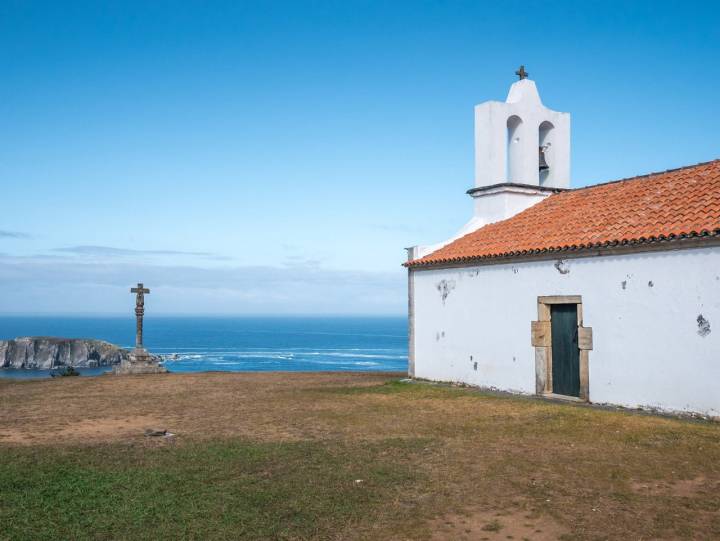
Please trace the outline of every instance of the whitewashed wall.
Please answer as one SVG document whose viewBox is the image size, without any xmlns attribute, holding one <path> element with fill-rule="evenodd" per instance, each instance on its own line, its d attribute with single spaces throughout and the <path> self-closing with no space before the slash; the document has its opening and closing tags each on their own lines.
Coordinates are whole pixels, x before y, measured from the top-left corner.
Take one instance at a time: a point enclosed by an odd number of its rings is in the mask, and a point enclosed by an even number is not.
<svg viewBox="0 0 720 541">
<path fill-rule="evenodd" d="M 594 347 L 589 356 L 589 401 L 635 407 L 651 407 L 671 411 L 687 411 L 720 417 L 720 247 L 635 254 L 568 259 L 559 264 L 557 260 L 446 269 L 413 271 L 415 376 L 432 380 L 464 382 L 469 384 L 531 394 L 535 393 L 535 356 L 530 341 L 530 322 L 537 319 L 537 297 L 551 295 L 582 295 L 584 325 L 593 328 Z M 710 324 L 709 333 L 698 320 L 699 316 Z"/>
</svg>

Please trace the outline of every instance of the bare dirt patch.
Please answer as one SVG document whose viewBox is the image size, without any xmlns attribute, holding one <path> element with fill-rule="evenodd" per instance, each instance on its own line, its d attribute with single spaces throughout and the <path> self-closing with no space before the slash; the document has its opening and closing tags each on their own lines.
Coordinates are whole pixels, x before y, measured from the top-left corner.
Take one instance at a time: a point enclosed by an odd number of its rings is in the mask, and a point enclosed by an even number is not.
<svg viewBox="0 0 720 541">
<path fill-rule="evenodd" d="M 89 443 L 102 443 L 117 439 L 128 440 L 141 438 L 146 428 L 157 424 L 156 418 L 145 416 L 127 416 L 118 418 L 78 419 L 59 421 L 53 426 L 45 426 L 34 432 L 23 427 L 13 427 L 0 431 L 0 442 L 22 444 L 45 444 L 49 441 L 56 443 L 82 442 Z"/>
<path fill-rule="evenodd" d="M 664 495 L 683 498 L 684 497 L 689 498 L 704 493 L 715 493 L 720 491 L 720 482 L 716 481 L 712 483 L 703 475 L 690 479 L 682 479 L 656 480 L 644 482 L 635 481 L 631 483 L 632 490 L 639 494 L 654 496 Z"/>
<path fill-rule="evenodd" d="M 568 533 L 568 529 L 560 525 L 556 520 L 519 509 L 504 511 L 482 510 L 470 510 L 462 514 L 456 513 L 449 514 L 433 521 L 431 528 L 433 541 L 490 541 L 509 540 L 556 541 Z"/>
</svg>

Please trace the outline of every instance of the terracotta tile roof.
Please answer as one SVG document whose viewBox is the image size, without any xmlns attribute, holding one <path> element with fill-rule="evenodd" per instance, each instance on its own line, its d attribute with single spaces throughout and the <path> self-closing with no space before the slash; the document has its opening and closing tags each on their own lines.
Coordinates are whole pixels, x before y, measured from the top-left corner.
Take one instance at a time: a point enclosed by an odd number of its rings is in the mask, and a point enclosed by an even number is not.
<svg viewBox="0 0 720 541">
<path fill-rule="evenodd" d="M 469 262 L 489 258 L 523 256 L 559 251 L 576 250 L 695 237 L 720 235 L 720 159 L 697 165 L 556 193 L 511 218 L 487 225 L 422 258 L 404 264 L 412 267 Z"/>
</svg>

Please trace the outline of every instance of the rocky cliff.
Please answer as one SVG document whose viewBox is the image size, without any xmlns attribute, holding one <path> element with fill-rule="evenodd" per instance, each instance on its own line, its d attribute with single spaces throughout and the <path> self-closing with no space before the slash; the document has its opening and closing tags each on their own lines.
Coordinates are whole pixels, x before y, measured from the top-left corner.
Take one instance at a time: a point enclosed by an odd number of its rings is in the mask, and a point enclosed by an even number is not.
<svg viewBox="0 0 720 541">
<path fill-rule="evenodd" d="M 119 363 L 129 355 L 129 351 L 104 341 L 91 339 L 73 339 L 50 337 L 23 337 L 12 340 L 0 341 L 0 368 L 50 369 L 67 366 L 82 367 L 110 366 Z"/>
</svg>

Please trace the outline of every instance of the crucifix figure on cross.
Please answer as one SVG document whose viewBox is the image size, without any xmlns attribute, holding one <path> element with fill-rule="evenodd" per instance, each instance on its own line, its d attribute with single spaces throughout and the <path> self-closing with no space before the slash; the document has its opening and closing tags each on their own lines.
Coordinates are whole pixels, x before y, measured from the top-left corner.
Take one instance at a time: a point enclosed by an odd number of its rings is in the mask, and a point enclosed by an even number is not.
<svg viewBox="0 0 720 541">
<path fill-rule="evenodd" d="M 530 74 L 525 71 L 524 65 L 521 65 L 517 71 L 514 73 L 518 76 L 519 80 L 521 80 L 526 79 L 529 75 Z"/>
<path fill-rule="evenodd" d="M 150 293 L 150 290 L 144 287 L 143 283 L 138 283 L 136 287 L 131 288 L 130 293 L 136 293 L 136 306 L 135 310 L 136 318 L 136 350 L 144 350 L 143 341 L 143 327 L 144 305 L 144 295 Z"/>
</svg>

